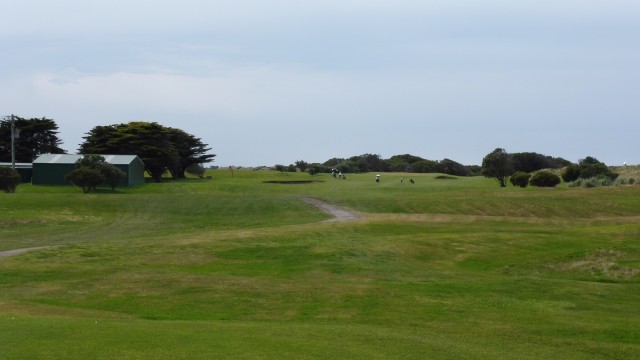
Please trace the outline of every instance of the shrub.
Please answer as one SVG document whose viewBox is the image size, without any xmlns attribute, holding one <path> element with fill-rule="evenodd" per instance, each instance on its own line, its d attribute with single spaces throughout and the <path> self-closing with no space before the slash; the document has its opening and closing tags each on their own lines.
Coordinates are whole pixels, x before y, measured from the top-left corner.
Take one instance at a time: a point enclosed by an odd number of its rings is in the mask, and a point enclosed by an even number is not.
<svg viewBox="0 0 640 360">
<path fill-rule="evenodd" d="M 200 177 L 198 178 L 203 178 L 204 175 L 206 170 L 205 169 L 201 164 L 191 164 L 184 170 L 188 173 Z"/>
<path fill-rule="evenodd" d="M 102 163 L 96 168 L 103 176 L 105 181 L 111 188 L 111 189 L 115 191 L 115 188 L 119 185 L 122 180 L 126 178 L 126 173 L 118 168 L 114 165 L 107 163 Z"/>
<path fill-rule="evenodd" d="M 84 167 L 79 167 L 66 175 L 65 180 L 70 182 L 75 185 L 80 186 L 85 194 L 91 191 L 96 189 L 97 185 L 101 184 L 105 179 L 102 173 L 98 170 L 94 168 Z"/>
<path fill-rule="evenodd" d="M 582 169 L 580 172 L 580 178 L 586 179 L 594 177 L 598 175 L 603 174 L 609 173 L 609 171 L 605 164 L 599 163 L 601 164 L 596 164 L 582 165 Z"/>
<path fill-rule="evenodd" d="M 561 175 L 562 179 L 566 182 L 572 182 L 577 180 L 580 176 L 580 174 L 582 167 L 579 165 L 572 164 L 565 167 Z"/>
<path fill-rule="evenodd" d="M 529 183 L 533 186 L 542 187 L 554 187 L 561 183 L 561 178 L 557 175 L 548 171 L 539 171 L 531 176 Z"/>
<path fill-rule="evenodd" d="M 21 178 L 20 174 L 14 169 L 9 167 L 0 167 L 0 188 L 6 193 L 15 193 L 16 188 L 20 184 Z"/>
<path fill-rule="evenodd" d="M 532 175 L 528 173 L 520 171 L 518 171 L 510 176 L 510 181 L 513 186 L 518 186 L 522 188 L 526 188 L 529 183 L 529 181 Z"/>
</svg>

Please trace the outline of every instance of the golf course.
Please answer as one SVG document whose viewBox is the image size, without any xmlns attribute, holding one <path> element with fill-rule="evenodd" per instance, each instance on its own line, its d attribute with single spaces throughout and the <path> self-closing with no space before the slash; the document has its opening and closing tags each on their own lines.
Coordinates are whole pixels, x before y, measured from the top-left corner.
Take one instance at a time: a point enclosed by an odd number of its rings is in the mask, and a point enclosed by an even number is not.
<svg viewBox="0 0 640 360">
<path fill-rule="evenodd" d="M 565 182 L 554 188 L 500 186 L 494 179 L 433 174 L 382 173 L 378 183 L 374 173 L 348 174 L 347 179 L 303 173 L 219 169 L 206 171 L 208 177 L 152 182 L 131 187 L 101 188 L 85 195 L 78 187 L 19 185 L 15 194 L 0 194 L 0 359 L 640 359 L 640 185 L 569 187 Z"/>
</svg>

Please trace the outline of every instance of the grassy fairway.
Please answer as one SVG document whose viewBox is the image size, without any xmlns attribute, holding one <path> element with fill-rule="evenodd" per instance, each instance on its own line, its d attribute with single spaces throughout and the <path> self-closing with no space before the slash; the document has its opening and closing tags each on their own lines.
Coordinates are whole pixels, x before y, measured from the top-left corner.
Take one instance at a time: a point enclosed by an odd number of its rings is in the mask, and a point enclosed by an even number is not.
<svg viewBox="0 0 640 360">
<path fill-rule="evenodd" d="M 279 358 L 446 359 L 633 359 L 640 353 L 640 186 L 581 189 L 500 188 L 492 180 L 481 178 L 438 179 L 436 175 L 413 175 L 416 185 L 407 184 L 408 174 L 383 174 L 381 184 L 374 183 L 374 174 L 350 175 L 348 180 L 335 180 L 324 174 L 309 184 L 267 184 L 262 181 L 310 179 L 309 175 L 242 171 L 230 172 L 212 171 L 213 180 L 190 179 L 86 195 L 74 188 L 21 185 L 17 193 L 0 196 L 0 250 L 40 246 L 48 248 L 0 259 L 0 359 L 115 359 Z M 304 195 L 360 211 L 364 216 L 352 222 L 326 223 L 327 215 L 300 200 Z"/>
</svg>

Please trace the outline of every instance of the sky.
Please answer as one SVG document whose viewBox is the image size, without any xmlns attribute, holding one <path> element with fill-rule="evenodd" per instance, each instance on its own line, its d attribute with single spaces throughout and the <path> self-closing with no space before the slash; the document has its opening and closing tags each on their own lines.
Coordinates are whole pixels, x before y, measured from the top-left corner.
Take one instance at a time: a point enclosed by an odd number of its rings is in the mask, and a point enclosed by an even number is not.
<svg viewBox="0 0 640 360">
<path fill-rule="evenodd" d="M 431 160 L 451 159 L 466 165 L 480 165 L 483 157 L 498 147 L 510 152 L 535 152 L 574 161 L 591 156 L 610 165 L 640 164 L 640 0 L 320 0 L 184 0 L 180 1 L 144 0 L 77 1 L 73 0 L 2 0 L 0 8 L 0 116 L 45 117 L 56 120 L 63 149 L 75 154 L 86 133 L 96 126 L 146 120 L 181 129 L 196 136 L 212 148 L 217 166 L 270 166 L 298 161 L 318 162 L 364 154 L 377 154 L 384 158 L 408 153 Z"/>
</svg>

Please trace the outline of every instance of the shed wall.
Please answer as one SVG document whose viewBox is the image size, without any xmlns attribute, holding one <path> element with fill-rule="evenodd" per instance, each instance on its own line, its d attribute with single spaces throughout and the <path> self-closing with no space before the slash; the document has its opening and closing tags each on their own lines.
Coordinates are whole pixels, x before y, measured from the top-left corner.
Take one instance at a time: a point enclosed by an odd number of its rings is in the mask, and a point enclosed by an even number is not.
<svg viewBox="0 0 640 360">
<path fill-rule="evenodd" d="M 69 183 L 65 181 L 64 176 L 75 169 L 75 164 L 45 163 L 34 163 L 33 165 L 32 184 L 37 185 L 69 185 Z"/>
</svg>

